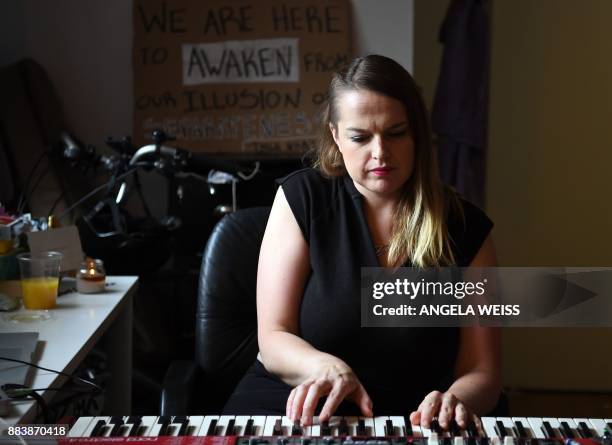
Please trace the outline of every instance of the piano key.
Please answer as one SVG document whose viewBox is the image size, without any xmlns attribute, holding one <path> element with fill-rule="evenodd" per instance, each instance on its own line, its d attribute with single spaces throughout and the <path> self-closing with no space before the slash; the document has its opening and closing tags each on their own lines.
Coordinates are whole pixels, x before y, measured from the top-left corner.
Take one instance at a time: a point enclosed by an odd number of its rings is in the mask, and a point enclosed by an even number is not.
<svg viewBox="0 0 612 445">
<path fill-rule="evenodd" d="M 139 433 L 139 431 L 142 424 L 142 416 L 128 416 L 125 420 L 126 429 L 124 433 L 124 437 L 137 436 Z"/>
<path fill-rule="evenodd" d="M 432 436 L 433 432 L 430 428 L 427 428 L 421 425 L 421 427 L 422 437 L 429 438 Z M 436 442 L 438 439 L 437 435 L 435 438 Z"/>
<path fill-rule="evenodd" d="M 543 426 L 549 437 L 554 438 L 559 438 L 563 436 L 560 430 L 561 426 L 557 418 L 546 417 L 542 419 L 543 421 Z"/>
<path fill-rule="evenodd" d="M 453 441 L 453 445 L 466 445 L 465 440 L 465 438 L 460 433 L 459 435 L 455 434 L 454 437 Z"/>
<path fill-rule="evenodd" d="M 97 416 L 92 419 L 92 421 L 84 431 L 83 437 L 103 437 L 104 433 L 104 429 L 108 421 L 110 421 L 110 417 L 106 416 Z"/>
<path fill-rule="evenodd" d="M 389 418 L 386 416 L 378 416 L 374 418 L 374 436 L 378 437 L 382 437 L 386 436 L 386 429 L 385 431 L 386 422 Z"/>
<path fill-rule="evenodd" d="M 478 427 L 474 421 L 469 421 L 467 427 L 467 432 L 468 438 L 474 438 L 482 435 Z M 468 441 L 468 445 L 473 445 L 472 442 L 474 441 Z"/>
<path fill-rule="evenodd" d="M 496 422 L 500 422 L 504 427 L 506 436 L 517 438 L 519 436 L 516 432 L 515 425 L 511 417 L 498 417 Z"/>
<path fill-rule="evenodd" d="M 121 430 L 124 424 L 124 420 L 122 416 L 112 416 L 110 422 L 112 425 L 111 429 L 108 435 L 108 437 L 117 437 L 121 435 Z"/>
<path fill-rule="evenodd" d="M 612 435 L 612 419 L 605 419 L 606 424 L 606 428 L 604 432 L 604 435 L 611 437 Z"/>
<path fill-rule="evenodd" d="M 320 425 L 320 435 L 324 437 L 325 436 L 331 436 L 332 434 L 328 419 L 319 423 Z"/>
<path fill-rule="evenodd" d="M 69 430 L 67 436 L 72 437 L 86 437 L 85 432 L 90 424 L 91 424 L 94 418 L 89 416 L 85 417 L 79 417 Z"/>
<path fill-rule="evenodd" d="M 266 422 L 266 416 L 263 416 L 260 415 L 256 416 L 251 416 L 251 420 L 253 421 L 253 436 L 262 436 L 263 434 Z"/>
<path fill-rule="evenodd" d="M 193 415 L 188 417 L 188 422 L 186 430 L 184 434 L 186 436 L 193 436 L 197 435 L 201 428 L 201 426 L 206 416 L 197 415 Z"/>
<path fill-rule="evenodd" d="M 393 423 L 395 430 L 395 436 L 403 436 L 407 437 L 413 435 L 412 426 L 408 417 L 400 416 L 389 416 L 389 418 Z"/>
<path fill-rule="evenodd" d="M 544 433 L 543 428 L 542 420 L 541 418 L 529 417 L 527 419 L 531 428 L 532 433 L 536 439 L 545 439 L 546 437 Z"/>
<path fill-rule="evenodd" d="M 573 419 L 569 418 L 557 418 L 560 425 L 559 430 L 563 438 L 570 438 L 568 439 L 580 438 L 581 436 Z"/>
<path fill-rule="evenodd" d="M 502 421 L 498 420 L 495 421 L 494 429 L 496 434 L 499 438 L 503 439 L 508 435 L 507 430 L 505 425 Z"/>
<path fill-rule="evenodd" d="M 598 437 L 603 437 L 606 428 L 605 421 L 604 419 L 592 418 L 588 418 L 589 422 L 594 430 L 595 430 L 597 438 Z"/>
<path fill-rule="evenodd" d="M 514 426 L 513 430 L 516 437 L 524 438 L 527 439 L 531 439 L 536 437 L 527 418 L 523 417 L 513 417 L 512 420 L 514 422 Z"/>
<path fill-rule="evenodd" d="M 217 421 L 216 428 L 216 435 L 221 436 L 226 436 L 226 435 L 230 436 L 234 434 L 235 416 L 231 415 L 220 415 Z"/>
<path fill-rule="evenodd" d="M 304 432 L 299 420 L 293 422 L 293 426 L 291 428 L 291 435 L 294 436 L 303 436 L 304 434 Z"/>
<path fill-rule="evenodd" d="M 200 429 L 196 435 L 199 436 L 216 435 L 216 427 L 219 417 L 220 416 L 205 416 L 204 420 L 201 425 Z"/>
<path fill-rule="evenodd" d="M 574 418 L 573 420 L 576 425 L 576 428 L 582 438 L 589 438 L 593 437 L 596 433 L 591 424 L 587 418 Z"/>
<path fill-rule="evenodd" d="M 490 438 L 497 437 L 497 434 L 495 430 L 496 424 L 496 418 L 490 417 L 483 417 L 481 419 L 485 435 Z"/>
<path fill-rule="evenodd" d="M 341 436 L 348 436 L 351 434 L 350 433 L 347 420 L 345 418 L 341 418 L 338 427 L 338 435 Z"/>
<path fill-rule="evenodd" d="M 430 425 L 430 429 L 432 432 L 437 434 L 439 438 L 443 435 L 443 431 L 441 427 L 437 418 L 433 418 Z"/>
<path fill-rule="evenodd" d="M 292 435 L 292 430 L 294 426 L 294 422 L 290 418 L 286 416 L 282 416 L 281 421 L 281 425 L 282 435 L 288 436 Z"/>
<path fill-rule="evenodd" d="M 152 432 L 156 424 L 158 417 L 156 416 L 142 416 L 141 421 L 141 425 L 138 432 L 137 436 L 153 436 Z"/>
</svg>

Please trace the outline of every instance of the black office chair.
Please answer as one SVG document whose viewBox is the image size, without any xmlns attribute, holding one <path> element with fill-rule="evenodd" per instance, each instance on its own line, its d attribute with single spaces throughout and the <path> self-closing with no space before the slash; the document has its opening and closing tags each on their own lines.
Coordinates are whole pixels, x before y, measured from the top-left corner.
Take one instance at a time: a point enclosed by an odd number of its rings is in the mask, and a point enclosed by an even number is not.
<svg viewBox="0 0 612 445">
<path fill-rule="evenodd" d="M 195 361 L 176 361 L 171 364 L 165 377 L 162 391 L 160 415 L 218 414 L 239 380 L 254 361 L 258 351 L 256 313 L 256 274 L 260 247 L 270 211 L 270 207 L 256 207 L 237 211 L 224 217 L 215 227 L 206 245 L 201 266 L 196 317 L 195 349 Z"/>
</svg>

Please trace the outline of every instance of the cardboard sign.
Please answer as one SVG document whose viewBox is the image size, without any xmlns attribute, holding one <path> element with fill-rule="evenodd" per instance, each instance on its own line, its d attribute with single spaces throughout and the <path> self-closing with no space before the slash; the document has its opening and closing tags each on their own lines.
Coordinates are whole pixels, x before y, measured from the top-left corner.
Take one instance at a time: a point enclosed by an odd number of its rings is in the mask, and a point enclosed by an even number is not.
<svg viewBox="0 0 612 445">
<path fill-rule="evenodd" d="M 299 156 L 313 146 L 319 130 L 321 105 L 324 101 L 331 74 L 351 60 L 348 0 L 313 0 L 306 3 L 295 0 L 238 0 L 231 2 L 224 0 L 209 0 L 205 2 L 194 0 L 136 0 L 134 4 L 134 36 L 133 53 L 135 105 L 133 139 L 138 146 L 149 142 L 153 129 L 161 129 L 178 140 L 173 144 L 191 150 L 225 155 L 256 154 L 290 157 Z"/>
<path fill-rule="evenodd" d="M 63 253 L 60 268 L 61 272 L 78 269 L 84 257 L 79 236 L 78 230 L 76 226 L 68 226 L 66 227 L 52 229 L 44 231 L 30 232 L 28 235 L 28 242 L 32 255 L 45 251 L 55 251 Z"/>
</svg>

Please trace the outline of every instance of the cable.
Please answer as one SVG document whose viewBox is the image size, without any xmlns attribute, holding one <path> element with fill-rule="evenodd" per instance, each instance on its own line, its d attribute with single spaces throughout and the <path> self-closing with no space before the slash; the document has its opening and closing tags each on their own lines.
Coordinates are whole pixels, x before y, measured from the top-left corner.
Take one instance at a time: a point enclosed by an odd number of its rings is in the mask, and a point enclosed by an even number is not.
<svg viewBox="0 0 612 445">
<path fill-rule="evenodd" d="M 44 150 L 37 159 L 35 163 L 30 171 L 26 180 L 24 184 L 24 187 L 20 195 L 16 208 L 19 213 L 25 201 L 28 189 L 29 189 L 30 183 L 40 163 L 48 152 Z"/>
<path fill-rule="evenodd" d="M 259 172 L 260 166 L 260 162 L 256 161 L 254 169 L 247 175 L 243 174 L 242 172 L 238 171 L 237 174 L 241 179 L 247 181 L 251 179 Z"/>
<path fill-rule="evenodd" d="M 109 179 L 107 182 L 94 189 L 80 199 L 75 202 L 74 204 L 69 207 L 58 217 L 58 221 L 62 219 L 75 208 L 94 195 L 105 188 L 110 184 L 119 180 L 131 174 L 136 171 L 137 167 L 135 167 L 114 178 Z"/>
<path fill-rule="evenodd" d="M 0 356 L 0 360 L 8 361 L 12 362 L 19 363 L 39 369 L 46 371 L 55 373 L 69 378 L 75 381 L 79 381 L 85 383 L 94 387 L 98 391 L 104 390 L 100 386 L 93 382 L 89 380 L 60 371 L 55 370 L 47 368 L 25 361 Z"/>
</svg>

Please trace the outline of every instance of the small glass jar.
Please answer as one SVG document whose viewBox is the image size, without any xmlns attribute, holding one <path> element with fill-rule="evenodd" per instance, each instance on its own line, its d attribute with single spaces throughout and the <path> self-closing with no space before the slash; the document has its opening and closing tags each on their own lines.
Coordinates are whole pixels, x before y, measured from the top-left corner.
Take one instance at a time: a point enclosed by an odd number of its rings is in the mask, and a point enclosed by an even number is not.
<svg viewBox="0 0 612 445">
<path fill-rule="evenodd" d="M 103 292 L 105 289 L 105 284 L 106 274 L 102 260 L 87 258 L 81 265 L 76 277 L 76 285 L 78 293 L 94 293 Z"/>
</svg>

